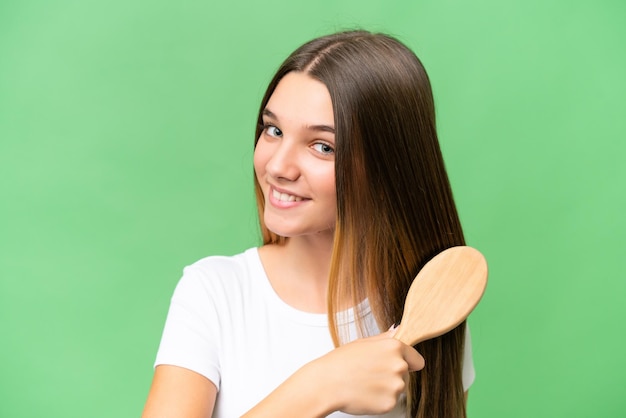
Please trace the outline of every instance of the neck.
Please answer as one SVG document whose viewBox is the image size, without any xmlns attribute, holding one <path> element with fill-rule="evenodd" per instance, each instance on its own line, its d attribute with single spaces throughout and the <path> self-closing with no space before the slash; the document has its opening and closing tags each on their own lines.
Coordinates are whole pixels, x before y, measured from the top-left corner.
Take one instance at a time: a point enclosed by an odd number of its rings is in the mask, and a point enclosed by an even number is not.
<svg viewBox="0 0 626 418">
<path fill-rule="evenodd" d="M 289 257 L 289 261 L 294 263 L 300 270 L 308 272 L 308 280 L 316 281 L 327 286 L 333 247 L 333 236 L 328 237 L 300 237 L 288 239 L 285 245 L 285 255 Z"/>
<path fill-rule="evenodd" d="M 327 298 L 330 266 L 333 244 L 333 235 L 328 236 L 310 236 L 289 238 L 283 246 L 271 245 L 263 246 L 259 252 L 265 269 L 271 284 L 280 298 L 293 307 L 306 312 L 323 313 L 327 312 Z"/>
</svg>

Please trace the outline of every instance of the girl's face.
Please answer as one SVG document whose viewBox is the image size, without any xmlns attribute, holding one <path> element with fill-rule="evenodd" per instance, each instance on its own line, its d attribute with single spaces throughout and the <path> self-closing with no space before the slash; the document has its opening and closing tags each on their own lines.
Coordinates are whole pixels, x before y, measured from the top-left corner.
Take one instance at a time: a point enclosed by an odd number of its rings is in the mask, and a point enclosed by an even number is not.
<svg viewBox="0 0 626 418">
<path fill-rule="evenodd" d="M 308 235 L 333 234 L 336 218 L 335 153 L 334 118 L 330 94 L 324 84 L 303 73 L 292 72 L 284 76 L 271 96 L 263 112 L 263 130 L 258 140 L 254 155 L 254 169 L 265 198 L 264 221 L 267 228 L 280 236 L 291 237 Z"/>
</svg>

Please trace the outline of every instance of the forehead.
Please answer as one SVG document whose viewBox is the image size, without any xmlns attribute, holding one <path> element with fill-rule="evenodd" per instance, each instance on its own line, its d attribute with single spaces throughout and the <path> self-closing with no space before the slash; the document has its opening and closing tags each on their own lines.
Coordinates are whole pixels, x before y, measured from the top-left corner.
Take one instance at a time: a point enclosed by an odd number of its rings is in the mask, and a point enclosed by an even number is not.
<svg viewBox="0 0 626 418">
<path fill-rule="evenodd" d="M 283 122 L 289 121 L 298 122 L 306 124 L 322 124 L 332 126 L 334 123 L 334 118 L 330 94 L 326 86 L 321 82 L 304 73 L 296 72 L 291 72 L 283 77 L 272 94 L 266 106 L 266 110 L 268 110 Z"/>
</svg>

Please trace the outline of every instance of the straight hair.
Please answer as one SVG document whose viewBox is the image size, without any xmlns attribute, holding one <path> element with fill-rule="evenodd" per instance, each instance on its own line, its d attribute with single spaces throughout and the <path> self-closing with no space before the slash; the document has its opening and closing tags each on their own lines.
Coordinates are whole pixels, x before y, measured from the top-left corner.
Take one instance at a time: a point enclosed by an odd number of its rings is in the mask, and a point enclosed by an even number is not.
<svg viewBox="0 0 626 418">
<path fill-rule="evenodd" d="M 338 325 L 337 315 L 347 299 L 355 307 L 367 299 L 380 330 L 400 322 L 406 295 L 414 277 L 427 261 L 446 248 L 464 244 L 464 238 L 436 133 L 434 101 L 427 73 L 416 55 L 403 44 L 391 36 L 363 31 L 348 31 L 317 38 L 299 47 L 284 61 L 271 81 L 261 103 L 255 137 L 257 142 L 262 130 L 262 112 L 280 80 L 289 72 L 301 72 L 324 83 L 330 93 L 334 114 L 336 150 L 335 169 L 337 201 L 336 223 L 329 281 L 328 308 L 329 327 L 336 347 L 345 341 Z M 418 344 L 416 348 L 425 358 L 426 366 L 421 372 L 411 373 L 406 392 L 406 415 L 412 418 L 462 418 L 466 417 L 462 375 L 465 321 L 453 330 L 439 337 Z M 268 230 L 263 221 L 264 201 L 262 191 L 255 177 L 255 186 L 263 244 L 283 244 L 286 239 Z M 369 335 L 358 314 L 357 321 L 361 335 Z"/>
</svg>

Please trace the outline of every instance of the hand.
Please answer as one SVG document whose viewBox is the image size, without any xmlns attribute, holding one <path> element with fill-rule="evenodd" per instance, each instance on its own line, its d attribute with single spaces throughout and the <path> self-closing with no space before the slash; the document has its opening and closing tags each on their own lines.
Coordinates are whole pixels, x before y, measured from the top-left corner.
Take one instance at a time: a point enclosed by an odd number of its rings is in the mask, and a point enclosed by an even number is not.
<svg viewBox="0 0 626 418">
<path fill-rule="evenodd" d="M 410 371 L 421 370 L 424 366 L 424 359 L 415 349 L 393 338 L 394 329 L 377 336 L 360 339 L 339 347 L 326 355 L 308 364 L 317 370 L 318 378 L 325 381 L 326 396 L 332 399 L 332 409 L 355 415 L 387 413 L 394 408 L 400 395 L 404 392 Z"/>
</svg>

